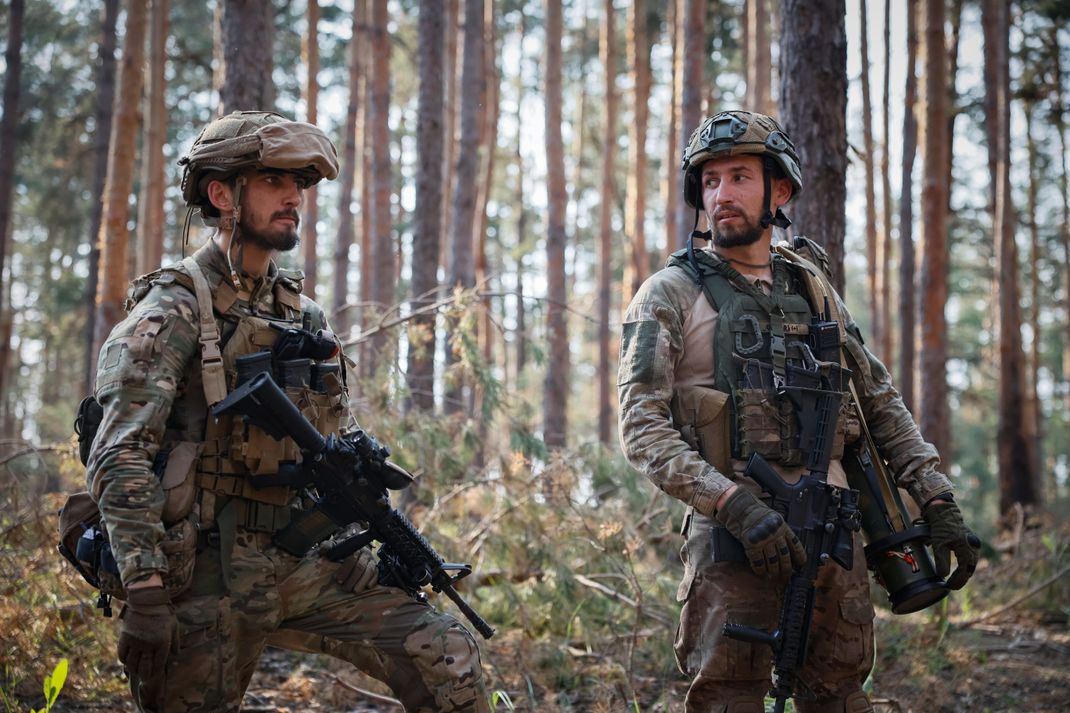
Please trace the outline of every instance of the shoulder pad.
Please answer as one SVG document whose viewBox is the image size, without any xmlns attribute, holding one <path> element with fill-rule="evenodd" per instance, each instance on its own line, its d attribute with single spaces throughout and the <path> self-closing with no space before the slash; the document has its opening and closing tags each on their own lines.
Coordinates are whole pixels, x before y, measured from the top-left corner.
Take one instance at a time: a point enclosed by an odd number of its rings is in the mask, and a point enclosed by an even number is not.
<svg viewBox="0 0 1070 713">
<path fill-rule="evenodd" d="M 303 292 L 303 283 L 304 275 L 303 271 L 296 269 L 287 269 L 279 268 L 277 274 L 276 281 L 289 291 L 299 294 Z"/>
<path fill-rule="evenodd" d="M 138 277 L 132 280 L 128 288 L 127 298 L 124 305 L 124 310 L 129 313 L 149 292 L 154 286 L 165 286 L 173 284 L 178 284 L 192 292 L 194 288 L 192 280 L 179 264 L 173 264 Z"/>
<path fill-rule="evenodd" d="M 834 275 L 827 251 L 817 242 L 802 235 L 794 237 L 790 245 L 790 249 L 803 258 L 817 266 L 831 282 L 834 282 Z"/>
</svg>

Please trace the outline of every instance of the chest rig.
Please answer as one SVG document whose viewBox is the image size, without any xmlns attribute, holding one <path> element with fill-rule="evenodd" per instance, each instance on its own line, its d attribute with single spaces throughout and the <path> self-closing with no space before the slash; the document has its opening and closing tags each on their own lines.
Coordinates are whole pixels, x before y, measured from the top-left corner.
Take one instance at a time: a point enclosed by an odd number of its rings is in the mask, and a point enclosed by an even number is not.
<svg viewBox="0 0 1070 713">
<path fill-rule="evenodd" d="M 190 460 L 190 474 L 204 506 L 215 509 L 228 500 L 237 500 L 237 525 L 249 530 L 274 532 L 288 524 L 295 493 L 277 477 L 281 465 L 301 462 L 301 452 L 291 438 L 277 440 L 232 414 L 217 419 L 209 415 L 209 407 L 226 397 L 227 393 L 262 371 L 269 371 L 306 418 L 324 435 L 337 431 L 346 412 L 341 356 L 318 360 L 298 354 L 282 354 L 277 347 L 290 335 L 311 332 L 313 314 L 302 310 L 299 281 L 280 271 L 270 294 L 239 292 L 224 280 L 212 288 L 196 260 L 189 256 L 180 264 L 140 278 L 131 296 L 135 302 L 153 285 L 175 282 L 194 292 L 197 300 L 200 352 L 199 368 L 190 368 L 170 413 L 160 453 L 163 458 Z M 212 517 L 202 511 L 202 526 Z"/>
<path fill-rule="evenodd" d="M 830 316 L 827 304 L 819 313 L 804 296 L 796 266 L 777 254 L 772 257 L 773 284 L 769 295 L 725 262 L 704 251 L 695 251 L 690 261 L 685 249 L 672 255 L 669 265 L 685 270 L 699 286 L 718 316 L 712 346 L 716 390 L 729 394 L 733 417 L 730 432 L 732 457 L 746 460 L 753 453 L 786 467 L 807 463 L 814 428 L 835 428 L 831 454 L 832 461 L 842 457 L 844 445 L 857 439 L 861 429 L 848 392 L 850 371 L 840 366 L 841 328 Z M 844 392 L 840 409 L 834 423 L 820 423 L 815 395 L 821 388 Z"/>
</svg>

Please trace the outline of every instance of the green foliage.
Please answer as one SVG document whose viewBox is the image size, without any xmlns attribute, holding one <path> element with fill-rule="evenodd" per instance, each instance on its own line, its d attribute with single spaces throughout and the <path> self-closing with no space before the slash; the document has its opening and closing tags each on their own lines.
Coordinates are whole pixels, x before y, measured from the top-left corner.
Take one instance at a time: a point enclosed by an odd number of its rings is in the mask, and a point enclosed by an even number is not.
<svg viewBox="0 0 1070 713">
<path fill-rule="evenodd" d="M 56 666 L 52 673 L 46 676 L 43 685 L 46 703 L 45 708 L 41 709 L 31 709 L 31 713 L 47 713 L 51 710 L 59 695 L 66 680 L 68 667 L 68 660 L 64 657 Z"/>
</svg>

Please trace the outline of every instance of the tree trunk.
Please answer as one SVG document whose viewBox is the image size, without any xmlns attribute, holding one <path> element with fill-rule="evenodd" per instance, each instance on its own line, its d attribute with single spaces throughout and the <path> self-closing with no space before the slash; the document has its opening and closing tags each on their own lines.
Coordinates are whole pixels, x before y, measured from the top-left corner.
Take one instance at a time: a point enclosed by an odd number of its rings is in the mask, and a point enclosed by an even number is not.
<svg viewBox="0 0 1070 713">
<path fill-rule="evenodd" d="M 882 226 L 878 246 L 878 277 L 881 311 L 882 336 L 877 346 L 882 360 L 886 365 L 891 365 L 893 356 L 893 330 L 891 314 L 891 282 L 890 278 L 892 255 L 892 203 L 890 179 L 890 66 L 891 62 L 890 45 L 890 14 L 891 0 L 885 0 L 884 5 L 882 125 L 881 167 L 880 172 L 882 183 Z"/>
<path fill-rule="evenodd" d="M 221 115 L 239 111 L 273 110 L 275 103 L 275 89 L 272 78 L 274 37 L 275 33 L 273 3 L 262 0 L 220 0 L 222 9 L 221 23 L 222 61 L 220 68 L 220 93 Z"/>
<path fill-rule="evenodd" d="M 665 173 L 662 183 L 662 196 L 664 208 L 666 237 L 666 254 L 675 251 L 685 237 L 681 237 L 681 228 L 677 222 L 678 205 L 682 199 L 680 187 L 680 162 L 678 145 L 680 105 L 679 83 L 682 70 L 682 55 L 679 46 L 679 34 L 677 17 L 682 0 L 668 0 L 666 10 L 666 30 L 672 53 L 672 73 L 669 78 L 670 88 L 670 98 L 665 162 Z"/>
<path fill-rule="evenodd" d="M 771 96 L 771 55 L 769 29 L 769 0 L 748 0 L 746 7 L 745 31 L 746 49 L 745 53 L 747 77 L 746 109 L 772 115 L 776 112 Z"/>
<path fill-rule="evenodd" d="M 1026 400 L 1033 438 L 1033 456 L 1035 466 L 1040 473 L 1044 473 L 1043 441 L 1044 419 L 1039 394 L 1040 349 L 1041 335 L 1040 311 L 1041 291 L 1040 287 L 1041 243 L 1037 218 L 1038 174 L 1038 149 L 1033 130 L 1033 122 L 1035 114 L 1035 102 L 1031 99 L 1024 101 L 1028 159 L 1028 211 L 1027 222 L 1030 234 L 1030 255 L 1027 273 L 1030 277 L 1030 306 L 1029 321 L 1032 337 L 1028 365 L 1028 374 Z M 1041 493 L 1048 484 L 1042 482 L 1037 485 Z M 1054 487 L 1048 494 L 1053 498 L 1056 494 Z"/>
<path fill-rule="evenodd" d="M 93 352 L 99 352 L 104 341 L 121 316 L 128 281 L 127 264 L 129 198 L 132 191 L 139 117 L 138 110 L 143 81 L 147 8 L 148 0 L 126 0 L 126 27 L 123 45 L 123 53 L 118 72 L 118 91 L 116 95 L 99 243 L 101 244 L 100 270 L 101 279 L 96 299 L 97 317 Z"/>
<path fill-rule="evenodd" d="M 437 3 L 427 3 L 420 6 L 418 63 L 419 81 L 417 135 L 418 162 L 420 166 L 442 166 L 444 150 L 444 50 L 443 39 L 447 19 L 443 7 Z M 438 278 L 440 236 L 442 229 L 443 183 L 435 172 L 417 170 L 416 175 L 416 203 L 413 234 L 412 295 L 411 309 L 414 313 L 434 301 L 439 287 Z M 436 350 L 436 314 L 426 314 L 414 317 L 409 327 L 407 374 L 410 407 L 429 412 L 434 410 L 434 357 Z"/>
<path fill-rule="evenodd" d="M 680 35 L 677 41 L 682 47 L 680 58 L 681 71 L 677 78 L 678 107 L 677 142 L 673 158 L 669 164 L 669 169 L 678 171 L 682 161 L 682 150 L 687 144 L 691 134 L 702 120 L 702 110 L 706 40 L 704 24 L 706 5 L 702 0 L 679 0 L 678 19 Z M 670 198 L 675 209 L 678 234 L 672 244 L 674 249 L 685 246 L 697 213 L 685 203 L 680 192 L 676 190 Z"/>
<path fill-rule="evenodd" d="M 373 243 L 373 217 L 375 210 L 373 203 L 373 158 L 374 128 L 372 109 L 373 77 L 377 67 L 373 53 L 375 49 L 372 31 L 370 25 L 367 30 L 368 46 L 365 83 L 365 107 L 361 113 L 363 120 L 358 126 L 358 132 L 361 136 L 361 172 L 358 176 L 361 212 L 359 309 L 358 318 L 362 330 L 370 329 L 373 297 L 373 286 L 375 269 Z M 369 378 L 374 374 L 374 360 L 370 354 L 371 345 L 363 343 L 359 349 L 360 365 L 359 373 L 362 377 Z M 367 13 L 370 21 L 373 7 L 368 0 Z"/>
<path fill-rule="evenodd" d="M 14 172 L 18 144 L 16 134 L 19 121 L 22 65 L 21 49 L 23 38 L 24 0 L 12 0 L 9 12 L 7 46 L 4 54 L 6 66 L 3 93 L 3 116 L 0 120 L 0 394 L 8 393 L 8 371 L 13 320 L 11 306 L 8 298 L 13 275 L 9 271 L 6 284 L 4 278 L 10 236 L 13 231 Z M 15 431 L 8 421 L 6 412 L 0 415 L 0 434 L 10 435 Z"/>
<path fill-rule="evenodd" d="M 516 297 L 515 301 L 516 319 L 516 364 L 515 369 L 516 379 L 515 386 L 519 387 L 519 381 L 527 362 L 528 347 L 527 318 L 524 294 L 524 277 L 525 269 L 524 260 L 526 249 L 527 223 L 528 217 L 525 200 L 525 180 L 526 168 L 522 150 L 524 131 L 524 114 L 525 86 L 522 75 L 517 74 L 516 80 L 517 110 L 515 119 L 517 128 L 516 145 L 516 187 L 515 204 L 517 208 L 516 235 Z M 526 34 L 526 17 L 522 14 L 520 20 L 520 37 Z M 521 50 L 520 64 L 523 64 L 524 56 Z"/>
<path fill-rule="evenodd" d="M 349 94 L 344 135 L 342 163 L 342 182 L 340 190 L 338 227 L 334 256 L 332 310 L 334 314 L 333 327 L 341 333 L 347 333 L 353 315 L 344 309 L 348 302 L 350 262 L 349 255 L 354 239 L 354 222 L 352 210 L 354 191 L 358 176 L 362 174 L 363 140 L 363 116 L 366 105 L 364 94 L 365 81 L 364 60 L 366 53 L 366 37 L 363 30 L 366 12 L 365 0 L 355 0 L 352 18 L 352 36 L 348 54 L 348 86 Z"/>
<path fill-rule="evenodd" d="M 459 0 L 446 0 L 446 25 L 444 71 L 445 78 L 444 131 L 444 158 L 442 164 L 443 206 L 440 241 L 440 261 L 444 274 L 450 275 L 452 258 L 450 241 L 451 215 L 453 200 L 453 184 L 457 145 L 458 101 L 458 38 L 460 34 L 459 15 Z"/>
<path fill-rule="evenodd" d="M 626 258 L 624 268 L 622 300 L 627 304 L 649 274 L 649 260 L 645 232 L 646 184 L 646 142 L 648 118 L 648 103 L 651 81 L 649 35 L 647 29 L 647 0 L 635 0 L 629 9 L 628 22 L 628 59 L 633 77 L 633 115 L 629 130 L 629 148 L 625 206 Z"/>
<path fill-rule="evenodd" d="M 562 448 L 566 445 L 570 358 L 565 306 L 567 300 L 565 266 L 566 233 L 565 226 L 567 203 L 563 144 L 561 130 L 562 106 L 562 6 L 555 0 L 546 0 L 545 132 L 547 169 L 547 295 L 546 315 L 549 351 L 544 390 L 543 438 L 548 448 Z"/>
<path fill-rule="evenodd" d="M 142 141 L 140 196 L 138 202 L 139 213 L 137 224 L 140 247 L 138 251 L 137 274 L 145 274 L 161 266 L 164 251 L 165 215 L 165 194 L 164 146 L 167 136 L 166 74 L 166 45 L 168 30 L 169 0 L 152 0 L 148 66 L 149 77 L 145 103 L 147 108 Z"/>
<path fill-rule="evenodd" d="M 783 0 L 781 4 L 780 83 L 780 105 L 784 128 L 795 142 L 804 172 L 804 190 L 787 208 L 796 232 L 807 235 L 822 244 L 829 254 L 835 288 L 842 293 L 844 285 L 843 271 L 847 156 L 846 125 L 846 101 L 847 97 L 845 7 L 844 0 Z"/>
<path fill-rule="evenodd" d="M 306 118 L 308 123 L 315 125 L 318 119 L 317 109 L 319 88 L 318 77 L 320 63 L 319 59 L 318 27 L 320 14 L 319 0 L 307 0 L 307 31 L 302 48 L 307 69 L 307 79 L 305 88 Z M 318 278 L 318 262 L 317 253 L 318 189 L 314 186 L 305 191 L 302 222 L 304 265 L 305 279 L 303 285 L 304 294 L 315 300 Z"/>
<path fill-rule="evenodd" d="M 902 136 L 902 159 L 899 225 L 900 259 L 899 270 L 900 368 L 897 386 L 908 409 L 914 410 L 915 400 L 916 331 L 915 274 L 915 253 L 913 235 L 913 186 L 912 175 L 917 143 L 917 89 L 916 62 L 918 51 L 917 20 L 918 13 L 917 0 L 907 0 L 907 65 Z"/>
<path fill-rule="evenodd" d="M 494 0 L 488 0 L 484 5 L 484 83 L 483 118 L 480 135 L 481 154 L 483 163 L 475 206 L 475 228 L 473 236 L 475 252 L 475 281 L 482 291 L 490 290 L 491 271 L 488 264 L 487 239 L 489 218 L 487 210 L 493 180 L 498 132 L 500 77 L 495 59 L 498 55 L 494 27 Z M 485 464 L 485 451 L 490 418 L 484 413 L 486 392 L 481 382 L 472 391 L 470 414 L 477 420 L 479 445 L 475 455 L 475 466 L 482 469 Z M 491 297 L 482 296 L 478 333 L 482 362 L 489 368 L 493 363 L 494 323 L 492 311 L 493 305 Z"/>
<path fill-rule="evenodd" d="M 476 226 L 474 234 L 476 283 L 485 290 L 489 289 L 491 271 L 488 264 L 487 241 L 489 218 L 487 210 L 493 181 L 498 138 L 498 124 L 500 109 L 500 74 L 496 61 L 499 51 L 496 38 L 493 0 L 488 0 L 484 6 L 484 57 L 485 95 L 483 120 L 480 143 L 482 147 L 483 166 L 476 203 Z M 491 297 L 482 297 L 482 307 L 479 334 L 484 365 L 492 365 L 494 330 Z M 485 434 L 486 419 L 480 419 L 481 443 L 486 440 L 481 437 Z"/>
<path fill-rule="evenodd" d="M 998 342 L 999 346 L 999 411 L 997 441 L 1000 489 L 1000 513 L 1006 513 L 1016 504 L 1037 506 L 1042 501 L 1034 456 L 1034 442 L 1030 434 L 1025 391 L 1025 361 L 1021 343 L 1021 322 L 1018 277 L 1019 266 L 1015 237 L 1016 219 L 1011 195 L 1010 164 L 1009 0 L 985 0 L 982 12 L 982 23 L 985 33 L 986 74 L 992 81 L 986 84 L 986 109 L 991 107 L 994 112 L 985 118 L 994 142 L 989 148 L 994 194 L 993 229 L 996 241 Z"/>
<path fill-rule="evenodd" d="M 1062 75 L 1061 48 L 1058 37 L 1059 23 L 1054 22 L 1046 37 L 1052 57 L 1054 83 L 1052 100 L 1054 121 L 1059 139 L 1059 191 L 1061 198 L 1061 216 L 1059 232 L 1063 258 L 1063 280 L 1064 292 L 1063 296 L 1064 318 L 1062 350 L 1063 359 L 1062 375 L 1066 397 L 1064 408 L 1070 417 L 1070 176 L 1068 172 L 1067 156 L 1070 151 L 1068 144 L 1066 125 L 1067 124 Z"/>
<path fill-rule="evenodd" d="M 119 0 L 104 0 L 101 25 L 101 41 L 99 46 L 97 79 L 95 84 L 97 89 L 93 149 L 93 203 L 89 237 L 90 247 L 85 299 L 87 317 L 84 344 L 84 376 L 83 393 L 88 394 L 93 390 L 97 360 L 95 349 L 96 293 L 98 284 L 100 249 L 97 239 L 100 231 L 109 149 L 115 89 L 116 69 L 115 53 L 117 41 L 116 28 L 119 11 Z"/>
<path fill-rule="evenodd" d="M 390 37 L 388 33 L 388 0 L 373 0 L 371 29 L 372 79 L 370 87 L 368 126 L 372 140 L 371 151 L 371 180 L 370 261 L 373 271 L 371 278 L 371 297 L 375 307 L 374 313 L 379 316 L 394 303 L 395 257 L 391 208 L 391 195 L 393 188 L 393 174 L 390 153 L 390 131 L 389 127 L 391 52 Z M 369 375 L 376 375 L 382 364 L 380 360 L 386 356 L 389 339 L 385 331 L 373 336 L 366 354 Z M 365 319 L 365 329 L 370 326 Z"/>
<path fill-rule="evenodd" d="M 920 289 L 923 296 L 921 307 L 921 428 L 925 437 L 935 444 L 943 459 L 944 469 L 950 468 L 950 433 L 946 373 L 947 345 L 947 324 L 945 314 L 948 292 L 948 272 L 947 212 L 949 187 L 945 170 L 948 147 L 946 138 L 947 94 L 947 70 L 944 37 L 945 8 L 943 2 L 925 3 L 925 66 L 924 179 L 922 195 L 922 235 Z"/>
<path fill-rule="evenodd" d="M 481 121 L 481 99 L 485 92 L 483 48 L 483 6 L 479 0 L 465 0 L 464 29 L 460 107 L 460 139 L 453 182 L 450 234 L 450 267 L 448 278 L 450 288 L 471 289 L 474 285 L 473 227 L 475 216 L 476 187 L 479 165 L 479 137 Z M 450 373 L 444 402 L 445 410 L 450 413 L 460 411 L 466 403 L 463 382 Z M 451 325 L 447 355 L 447 366 L 456 363 L 455 325 Z"/>
<path fill-rule="evenodd" d="M 613 244 L 615 233 L 612 223 L 612 212 L 614 189 L 615 156 L 618 142 L 616 123 L 617 101 L 616 86 L 616 62 L 613 0 L 605 0 L 601 32 L 600 49 L 605 79 L 604 114 L 601 193 L 599 217 L 600 234 L 597 253 L 598 271 L 598 345 L 599 355 L 598 378 L 598 437 L 600 442 L 608 446 L 611 441 L 614 412 L 610 377 L 612 361 L 609 324 L 612 298 Z"/>
<path fill-rule="evenodd" d="M 867 264 L 867 282 L 870 304 L 871 331 L 875 343 L 880 344 L 884 338 L 885 326 L 882 321 L 881 294 L 879 277 L 874 166 L 874 143 L 872 125 L 871 97 L 869 75 L 870 70 L 868 40 L 867 12 L 867 0 L 860 0 L 860 21 L 861 77 L 863 124 L 863 158 L 866 206 L 865 211 L 865 229 Z"/>
</svg>

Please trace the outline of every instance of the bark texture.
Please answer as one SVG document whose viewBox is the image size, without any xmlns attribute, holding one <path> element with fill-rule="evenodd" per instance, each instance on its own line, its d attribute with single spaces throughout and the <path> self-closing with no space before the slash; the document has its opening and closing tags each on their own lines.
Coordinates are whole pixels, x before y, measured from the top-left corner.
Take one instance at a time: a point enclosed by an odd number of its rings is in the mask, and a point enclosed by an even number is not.
<svg viewBox="0 0 1070 713">
<path fill-rule="evenodd" d="M 3 92 L 3 117 L 0 121 L 0 394 L 6 394 L 13 320 L 7 297 L 10 292 L 10 283 L 5 284 L 5 271 L 11 235 L 13 228 L 14 173 L 17 150 L 16 134 L 19 118 L 19 105 L 21 90 L 23 23 L 25 8 L 24 0 L 12 0 L 9 10 L 7 45 L 5 52 L 6 69 Z M 11 423 L 1 423 L 3 435 L 12 435 Z M 9 273 L 6 279 L 11 281 L 14 276 Z"/>
<path fill-rule="evenodd" d="M 648 118 L 648 103 L 651 81 L 649 35 L 647 25 L 647 0 L 635 0 L 628 10 L 628 60 L 632 75 L 633 116 L 629 129 L 628 165 L 625 206 L 625 231 L 626 243 L 622 301 L 627 304 L 649 274 L 649 256 L 646 244 L 645 226 L 646 206 L 646 145 Z"/>
<path fill-rule="evenodd" d="M 608 446 L 612 436 L 612 424 L 615 420 L 610 374 L 612 361 L 609 323 L 612 300 L 613 246 L 614 234 L 612 218 L 615 161 L 618 139 L 616 127 L 617 99 L 616 86 L 616 61 L 613 0 L 604 0 L 600 47 L 605 82 L 604 111 L 601 193 L 599 220 L 598 273 L 598 436 L 600 442 Z"/>
<path fill-rule="evenodd" d="M 221 0 L 221 30 L 222 60 L 220 68 L 220 94 L 221 114 L 250 110 L 273 110 L 275 103 L 275 89 L 272 78 L 273 60 L 274 26 L 273 3 L 262 0 Z"/>
<path fill-rule="evenodd" d="M 444 38 L 446 19 L 444 8 L 438 3 L 427 3 L 420 6 L 419 17 L 417 150 L 419 166 L 439 166 L 443 163 L 444 145 Z M 438 289 L 439 239 L 442 229 L 443 183 L 434 171 L 418 170 L 416 174 L 416 202 L 413 237 L 412 294 L 411 310 L 415 313 L 433 301 Z M 409 345 L 407 371 L 410 405 L 419 410 L 430 411 L 434 410 L 434 357 L 436 349 L 435 314 L 415 316 L 409 327 Z"/>
<path fill-rule="evenodd" d="M 318 0 L 307 0 L 307 31 L 303 44 L 303 53 L 307 69 L 307 79 L 305 87 L 306 121 L 314 126 L 318 120 L 317 108 L 319 91 L 318 76 L 320 63 L 318 37 L 318 29 L 320 12 Z M 318 188 L 314 186 L 305 191 L 304 204 L 302 219 L 302 235 L 305 279 L 303 285 L 304 293 L 315 300 L 319 276 L 317 252 Z"/>
<path fill-rule="evenodd" d="M 678 170 L 682 162 L 682 153 L 691 134 L 702 121 L 702 104 L 705 93 L 704 72 L 706 45 L 705 27 L 706 3 L 701 0 L 678 0 L 678 20 L 681 36 L 678 40 L 678 51 L 682 45 L 682 53 L 678 56 L 680 69 L 677 79 L 677 89 L 679 108 L 677 131 L 678 139 L 674 157 L 668 168 Z M 678 189 L 671 197 L 675 208 L 678 234 L 672 244 L 675 249 L 685 246 L 697 213 L 685 203 Z"/>
<path fill-rule="evenodd" d="M 915 406 L 916 332 L 915 269 L 915 251 L 913 235 L 913 181 L 912 176 L 917 144 L 917 88 L 916 65 L 918 50 L 917 19 L 918 11 L 917 0 L 907 0 L 907 63 L 902 134 L 902 155 L 901 188 L 899 208 L 899 236 L 900 252 L 899 275 L 899 376 L 897 385 L 906 406 L 913 411 Z"/>
<path fill-rule="evenodd" d="M 844 284 L 842 271 L 844 251 L 847 150 L 846 129 L 846 102 L 847 98 L 845 0 L 785 0 L 781 3 L 780 80 L 780 106 L 782 123 L 798 149 L 804 180 L 803 192 L 786 209 L 794 224 L 793 230 L 816 240 L 828 251 L 836 289 L 842 292 Z"/>
<path fill-rule="evenodd" d="M 945 311 L 948 295 L 949 260 L 947 234 L 947 213 L 949 188 L 946 171 L 948 146 L 946 125 L 947 109 L 947 63 L 944 26 L 946 14 L 943 2 L 924 3 L 925 72 L 924 177 L 922 192 L 922 214 L 920 292 L 922 296 L 920 321 L 921 337 L 920 369 L 921 373 L 921 405 L 920 424 L 924 437 L 935 445 L 947 470 L 950 456 L 950 431 L 946 373 L 948 343 Z"/>
<path fill-rule="evenodd" d="M 104 341 L 121 316 L 129 276 L 127 272 L 127 252 L 129 241 L 129 199 L 133 186 L 139 116 L 138 108 L 143 83 L 148 0 L 126 0 L 126 27 L 123 44 L 123 54 L 118 71 L 118 90 L 116 94 L 99 242 L 101 246 L 100 265 L 101 278 L 96 299 L 97 317 L 93 351 L 98 353 Z"/>
<path fill-rule="evenodd" d="M 137 228 L 139 239 L 137 259 L 137 274 L 144 274 L 160 267 L 163 258 L 165 225 L 164 194 L 165 185 L 164 146 L 167 136 L 166 75 L 166 44 L 168 33 L 170 0 L 152 0 L 149 45 L 148 70 L 149 74 L 145 103 L 146 107 L 141 154 L 141 173 Z"/>
<path fill-rule="evenodd" d="M 561 448 L 566 445 L 570 358 L 565 306 L 566 302 L 565 252 L 567 240 L 565 226 L 567 203 L 563 143 L 561 131 L 562 104 L 562 7 L 556 0 L 546 0 L 546 34 L 545 111 L 548 203 L 546 248 L 547 252 L 547 294 L 546 316 L 549 350 L 544 389 L 543 439 L 549 448 Z"/>
</svg>

